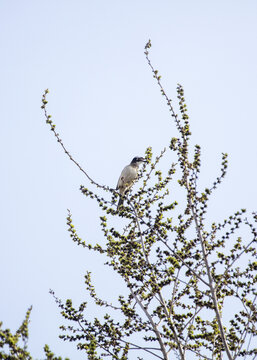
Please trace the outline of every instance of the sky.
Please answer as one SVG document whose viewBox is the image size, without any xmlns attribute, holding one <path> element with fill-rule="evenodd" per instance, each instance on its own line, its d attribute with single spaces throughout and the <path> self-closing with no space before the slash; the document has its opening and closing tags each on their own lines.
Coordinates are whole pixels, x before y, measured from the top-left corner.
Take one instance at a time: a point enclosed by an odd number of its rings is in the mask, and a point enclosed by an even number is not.
<svg viewBox="0 0 257 360">
<path fill-rule="evenodd" d="M 0 266 L 1 278 L 0 319 L 6 327 L 16 330 L 21 323 L 29 306 L 33 305 L 30 327 L 29 349 L 34 358 L 43 358 L 43 347 L 46 342 L 56 354 L 78 360 L 85 357 L 75 349 L 75 344 L 64 343 L 58 338 L 59 326 L 63 323 L 49 289 L 62 299 L 72 298 L 76 304 L 88 299 L 83 278 L 86 271 L 93 271 L 99 293 L 108 297 L 117 289 L 116 275 L 104 270 L 101 261 L 73 243 L 68 234 L 66 224 L 67 208 L 71 209 L 79 233 L 84 240 L 94 242 L 104 241 L 99 228 L 99 212 L 95 204 L 84 197 L 79 190 L 80 185 L 89 186 L 87 179 L 66 157 L 47 126 L 40 106 L 43 90 L 50 89 L 48 110 L 63 141 L 73 156 L 97 182 L 115 187 L 122 168 L 135 156 L 143 156 L 146 148 L 151 145 L 156 156 L 168 144 L 170 139 L 178 134 L 144 56 L 144 47 L 149 38 L 152 42 L 151 60 L 162 76 L 163 86 L 176 105 L 176 83 L 183 85 L 191 123 L 192 143 L 202 145 L 202 168 L 201 183 L 206 188 L 215 179 L 220 168 L 221 152 L 229 153 L 229 167 L 227 176 L 210 205 L 211 220 L 221 220 L 240 208 L 247 208 L 250 212 L 256 210 L 257 189 L 256 144 L 257 119 L 255 110 L 257 93 L 257 2 L 253 0 L 194 0 L 122 0 L 68 0 L 0 0 L 0 101 L 1 131 L 0 135 L 1 177 L 1 218 Z"/>
</svg>

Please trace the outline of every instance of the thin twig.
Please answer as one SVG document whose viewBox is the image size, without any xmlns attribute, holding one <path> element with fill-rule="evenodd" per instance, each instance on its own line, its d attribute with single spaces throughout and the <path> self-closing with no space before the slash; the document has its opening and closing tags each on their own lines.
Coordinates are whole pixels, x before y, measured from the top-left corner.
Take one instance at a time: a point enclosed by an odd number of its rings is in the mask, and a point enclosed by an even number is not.
<svg viewBox="0 0 257 360">
<path fill-rule="evenodd" d="M 43 109 L 46 120 L 46 123 L 50 124 L 50 125 L 55 137 L 56 137 L 58 143 L 60 143 L 60 144 L 63 149 L 65 153 L 69 158 L 79 169 L 88 179 L 91 183 L 98 187 L 103 189 L 107 191 L 113 191 L 113 189 L 111 189 L 108 187 L 107 186 L 98 184 L 98 183 L 91 178 L 88 174 L 81 166 L 73 157 L 67 149 L 63 143 L 62 140 L 59 135 L 56 131 L 55 129 L 55 125 L 52 124 L 51 117 L 47 112 L 46 105 L 47 104 L 46 97 L 48 91 L 47 89 L 43 95 L 42 100 L 43 105 L 40 107 Z"/>
</svg>

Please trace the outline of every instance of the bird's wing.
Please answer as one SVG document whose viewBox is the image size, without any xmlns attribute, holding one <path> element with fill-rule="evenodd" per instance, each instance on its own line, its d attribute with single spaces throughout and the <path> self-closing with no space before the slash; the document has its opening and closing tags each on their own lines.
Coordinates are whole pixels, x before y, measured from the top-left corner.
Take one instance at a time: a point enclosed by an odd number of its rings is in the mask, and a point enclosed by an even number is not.
<svg viewBox="0 0 257 360">
<path fill-rule="evenodd" d="M 119 189 L 123 187 L 125 183 L 124 181 L 125 179 L 126 174 L 128 171 L 127 169 L 129 165 L 125 167 L 122 171 L 118 181 L 116 189 Z"/>
<path fill-rule="evenodd" d="M 127 190 L 133 185 L 133 181 L 135 180 L 137 176 L 137 172 L 136 169 L 135 169 L 129 165 L 123 169 L 119 179 L 118 181 L 117 188 L 118 190 L 119 188 L 120 192 L 123 192 Z"/>
</svg>

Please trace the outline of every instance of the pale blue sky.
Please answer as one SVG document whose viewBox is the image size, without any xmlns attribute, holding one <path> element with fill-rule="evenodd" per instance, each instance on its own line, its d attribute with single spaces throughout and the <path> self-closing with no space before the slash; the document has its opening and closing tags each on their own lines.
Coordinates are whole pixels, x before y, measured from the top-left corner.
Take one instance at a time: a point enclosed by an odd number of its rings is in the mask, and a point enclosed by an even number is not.
<svg viewBox="0 0 257 360">
<path fill-rule="evenodd" d="M 172 99 L 176 97 L 176 83 L 181 83 L 185 89 L 194 142 L 203 146 L 203 170 L 201 183 L 207 187 L 217 174 L 221 152 L 229 152 L 229 168 L 227 177 L 211 204 L 212 220 L 221 219 L 239 208 L 246 207 L 249 211 L 256 210 L 257 189 L 256 184 L 256 143 L 257 121 L 256 109 L 257 85 L 257 0 L 238 1 L 178 0 L 103 1 L 72 0 L 0 0 L 0 37 L 1 55 L 0 59 L 1 173 L 1 220 L 0 267 L 1 275 L 0 320 L 13 330 L 19 326 L 30 304 L 34 306 L 31 318 L 29 347 L 34 357 L 42 358 L 44 344 L 48 343 L 56 354 L 82 360 L 82 354 L 77 352 L 74 345 L 64 343 L 58 339 L 58 326 L 62 324 L 56 305 L 48 292 L 50 287 L 63 299 L 72 297 L 78 302 L 86 299 L 83 284 L 83 275 L 87 269 L 96 271 L 100 294 L 108 291 L 107 298 L 116 288 L 115 277 L 101 282 L 103 271 L 100 258 L 99 263 L 72 242 L 66 230 L 66 209 L 70 208 L 80 233 L 85 240 L 102 241 L 102 236 L 98 228 L 98 211 L 95 205 L 79 193 L 80 184 L 88 185 L 87 181 L 62 152 L 45 123 L 40 102 L 44 89 L 49 88 L 49 110 L 65 144 L 74 156 L 96 181 L 115 187 L 121 169 L 136 155 L 143 155 L 146 147 L 151 145 L 156 155 L 177 133 L 144 57 L 144 46 L 148 39 L 152 40 L 151 59 L 163 77 L 163 84 Z"/>
</svg>

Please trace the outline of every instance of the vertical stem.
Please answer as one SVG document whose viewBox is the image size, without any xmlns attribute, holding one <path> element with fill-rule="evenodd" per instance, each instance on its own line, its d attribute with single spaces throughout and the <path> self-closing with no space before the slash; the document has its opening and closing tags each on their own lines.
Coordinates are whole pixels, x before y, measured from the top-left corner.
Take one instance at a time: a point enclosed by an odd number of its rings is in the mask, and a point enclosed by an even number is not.
<svg viewBox="0 0 257 360">
<path fill-rule="evenodd" d="M 162 340 L 161 335 L 158 329 L 151 316 L 147 310 L 143 305 L 142 302 L 141 302 L 133 291 L 131 287 L 129 287 L 132 295 L 136 301 L 139 306 L 140 306 L 142 310 L 145 314 L 151 324 L 156 335 L 162 351 L 164 358 L 164 360 L 169 360 L 168 357 L 167 350 L 166 352 L 165 346 Z"/>
<path fill-rule="evenodd" d="M 169 311 L 166 305 L 165 299 L 163 298 L 161 290 L 158 289 L 158 292 L 157 292 L 161 303 L 164 309 L 165 314 L 167 318 L 168 322 L 171 326 L 175 340 L 177 344 L 179 351 L 181 359 L 182 360 L 186 359 L 185 358 L 183 351 L 182 346 L 179 340 L 178 336 L 176 332 L 176 329 L 173 323 L 172 322 Z M 136 209 L 132 206 L 136 219 L 138 229 L 141 235 L 140 236 L 142 247 L 146 262 L 150 265 L 150 263 L 148 257 L 146 253 L 145 247 L 141 231 L 141 228 L 139 223 L 138 216 Z M 153 275 L 155 279 L 156 286 L 158 287 L 158 286 L 155 275 L 153 273 Z M 167 357 L 167 353 L 165 350 L 166 355 Z"/>
<path fill-rule="evenodd" d="M 186 183 L 186 187 L 189 195 L 189 203 L 193 216 L 196 228 L 197 233 L 200 241 L 203 255 L 206 268 L 207 272 L 208 280 L 211 293 L 215 311 L 218 323 L 220 333 L 225 350 L 229 360 L 233 360 L 232 355 L 229 349 L 226 338 L 222 322 L 221 317 L 219 310 L 217 298 L 215 288 L 213 285 L 213 279 L 211 273 L 210 267 L 208 262 L 206 249 L 200 227 L 198 221 L 194 206 L 193 206 L 191 197 L 191 193 L 189 188 L 188 183 Z"/>
</svg>

